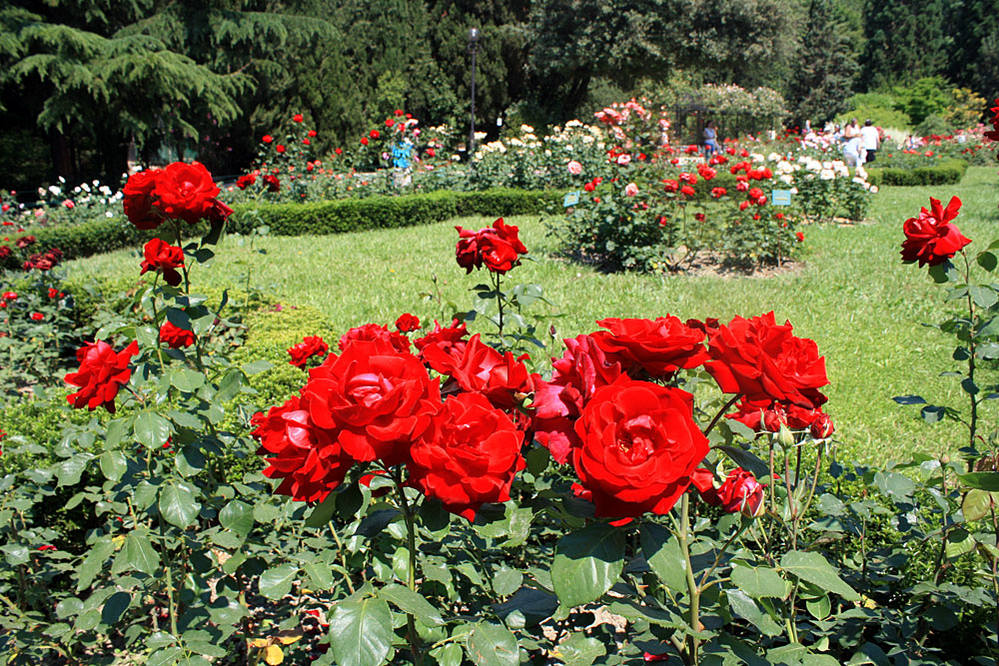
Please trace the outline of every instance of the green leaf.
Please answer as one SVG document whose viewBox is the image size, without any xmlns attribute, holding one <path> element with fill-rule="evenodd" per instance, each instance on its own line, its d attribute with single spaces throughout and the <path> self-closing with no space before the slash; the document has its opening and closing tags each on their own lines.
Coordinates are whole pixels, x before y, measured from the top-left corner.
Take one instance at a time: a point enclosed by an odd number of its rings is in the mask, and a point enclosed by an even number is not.
<svg viewBox="0 0 999 666">
<path fill-rule="evenodd" d="M 330 492 L 326 497 L 312 512 L 306 519 L 305 526 L 312 528 L 322 528 L 330 521 L 333 515 L 335 508 L 337 493 Z"/>
<path fill-rule="evenodd" d="M 811 615 L 817 619 L 822 620 L 828 617 L 831 611 L 831 602 L 828 595 L 825 594 L 817 598 L 806 600 L 806 608 Z"/>
<path fill-rule="evenodd" d="M 619 578 L 624 566 L 625 540 L 620 530 L 604 523 L 595 523 L 583 529 L 563 536 L 558 543 L 551 569 L 553 586 L 562 607 L 569 608 L 594 601 L 606 593 Z"/>
<path fill-rule="evenodd" d="M 225 403 L 233 399 L 239 393 L 244 377 L 243 372 L 238 368 L 230 368 L 223 376 L 219 384 L 218 390 L 216 394 L 216 400 L 220 403 Z"/>
<path fill-rule="evenodd" d="M 259 590 L 262 595 L 272 600 L 277 600 L 285 596 L 290 592 L 292 583 L 294 578 L 298 572 L 298 568 L 290 564 L 285 564 L 265 570 L 260 576 L 258 583 Z"/>
<path fill-rule="evenodd" d="M 996 494 L 976 488 L 969 491 L 964 498 L 962 505 L 962 511 L 965 521 L 976 521 L 990 514 L 990 509 L 993 503 L 999 504 L 999 498 Z"/>
<path fill-rule="evenodd" d="M 134 432 L 136 440 L 150 449 L 160 449 L 170 436 L 172 429 L 169 421 L 154 411 L 144 410 L 135 415 Z"/>
<path fill-rule="evenodd" d="M 196 498 L 195 489 L 185 482 L 179 482 L 165 484 L 160 491 L 158 504 L 160 513 L 166 521 L 182 529 L 188 527 L 197 517 L 201 507 Z"/>
<path fill-rule="evenodd" d="M 12 566 L 22 565 L 29 561 L 29 552 L 27 546 L 22 544 L 4 544 L 0 549 L 4 554 L 6 562 Z"/>
<path fill-rule="evenodd" d="M 219 520 L 221 525 L 225 528 L 233 531 L 241 536 L 246 536 L 250 531 L 254 524 L 253 514 L 251 506 L 240 500 L 233 500 L 227 504 L 219 513 Z"/>
<path fill-rule="evenodd" d="M 987 251 L 982 251 L 977 257 L 977 263 L 984 269 L 989 272 L 994 271 L 999 261 L 994 253 Z"/>
<path fill-rule="evenodd" d="M 776 570 L 768 567 L 751 567 L 739 565 L 734 565 L 731 576 L 732 581 L 738 588 L 754 598 L 770 597 L 783 599 L 788 594 L 787 585 Z"/>
<path fill-rule="evenodd" d="M 318 590 L 329 590 L 333 585 L 333 578 L 331 569 L 329 564 L 321 560 L 317 560 L 303 564 L 302 569 L 310 579 L 312 588 Z"/>
<path fill-rule="evenodd" d="M 439 666 L 461 666 L 463 653 L 460 645 L 453 643 L 449 643 L 442 646 L 430 650 L 429 654 Z"/>
<path fill-rule="evenodd" d="M 990 287 L 979 285 L 972 285 L 967 289 L 970 295 L 975 304 L 982 308 L 988 309 L 999 302 L 999 295 L 997 295 L 995 290 Z"/>
<path fill-rule="evenodd" d="M 974 488 L 992 492 L 999 491 L 999 472 L 991 471 L 985 472 L 974 472 L 958 475 L 958 477 L 962 483 L 970 488 Z"/>
<path fill-rule="evenodd" d="M 416 620 L 429 627 L 443 625 L 443 620 L 440 614 L 423 596 L 407 587 L 394 583 L 386 586 L 379 590 L 378 595 L 393 604 L 401 610 L 414 616 Z"/>
<path fill-rule="evenodd" d="M 816 585 L 824 589 L 839 595 L 848 601 L 858 601 L 860 597 L 855 590 L 841 579 L 836 569 L 819 553 L 799 551 L 788 551 L 781 559 L 780 564 L 782 568 L 801 579 Z"/>
<path fill-rule="evenodd" d="M 153 576 L 159 565 L 159 557 L 150 542 L 148 531 L 141 527 L 130 532 L 126 537 L 121 549 L 113 562 L 111 570 L 112 574 L 118 574 L 128 570 L 136 570 Z"/>
<path fill-rule="evenodd" d="M 659 578 L 666 586 L 675 591 L 687 590 L 686 563 L 681 553 L 678 542 L 665 527 L 647 522 L 640 527 L 640 542 L 643 555 L 650 566 Z"/>
<path fill-rule="evenodd" d="M 89 465 L 93 457 L 92 455 L 85 453 L 78 453 L 56 465 L 55 472 L 59 486 L 71 486 L 79 483 L 83 472 Z"/>
<path fill-rule="evenodd" d="M 330 619 L 329 634 L 336 663 L 340 666 L 377 666 L 383 663 L 388 655 L 395 637 L 392 626 L 392 616 L 387 602 L 382 599 L 369 597 L 357 600 L 347 599 L 337 604 Z"/>
<path fill-rule="evenodd" d="M 576 632 L 557 646 L 557 656 L 568 666 L 590 666 L 598 658 L 606 654 L 606 649 L 602 642 L 595 638 L 586 636 L 582 633 Z"/>
<path fill-rule="evenodd" d="M 757 479 L 762 479 L 770 475 L 770 470 L 769 465 L 754 454 L 736 446 L 720 445 L 713 448 L 721 450 L 728 455 L 729 458 L 739 466 L 751 472 Z"/>
<path fill-rule="evenodd" d="M 77 591 L 89 588 L 94 579 L 103 568 L 106 561 L 114 551 L 114 545 L 110 536 L 103 536 L 96 540 L 77 570 L 78 581 L 77 584 Z"/>
<path fill-rule="evenodd" d="M 474 625 L 472 631 L 467 637 L 465 646 L 466 652 L 471 661 L 478 666 L 517 666 L 520 662 L 519 649 L 516 637 L 505 627 L 495 624 L 483 622 Z"/>
<path fill-rule="evenodd" d="M 116 624 L 130 605 L 132 597 L 128 592 L 118 591 L 110 596 L 105 603 L 101 612 L 101 619 L 104 624 L 110 626 Z"/>
<path fill-rule="evenodd" d="M 124 474 L 127 469 L 127 465 L 125 457 L 120 451 L 106 451 L 99 457 L 99 463 L 102 474 L 109 480 L 114 481 L 118 481 Z"/>
<path fill-rule="evenodd" d="M 737 589 L 726 590 L 726 596 L 733 613 L 751 623 L 762 633 L 767 636 L 775 636 L 781 633 L 782 629 L 769 615 L 762 611 L 746 593 Z"/>
<path fill-rule="evenodd" d="M 202 373 L 186 368 L 179 368 L 172 373 L 171 378 L 172 385 L 182 392 L 193 393 L 205 385 L 205 378 Z"/>
<path fill-rule="evenodd" d="M 257 360 L 243 364 L 242 369 L 245 374 L 251 376 L 265 371 L 270 369 L 274 366 L 269 362 L 265 360 Z"/>
</svg>

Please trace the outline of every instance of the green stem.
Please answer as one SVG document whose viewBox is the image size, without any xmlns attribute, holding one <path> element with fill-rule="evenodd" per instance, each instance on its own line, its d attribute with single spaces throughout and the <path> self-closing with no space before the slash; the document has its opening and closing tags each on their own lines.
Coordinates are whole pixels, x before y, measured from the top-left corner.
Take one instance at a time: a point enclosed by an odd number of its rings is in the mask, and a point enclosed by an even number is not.
<svg viewBox="0 0 999 666">
<path fill-rule="evenodd" d="M 684 559 L 688 591 L 690 596 L 689 617 L 688 623 L 692 632 L 700 632 L 699 614 L 700 592 L 693 573 L 689 545 L 689 493 L 684 493 L 681 503 L 681 512 L 680 529 L 678 533 L 678 540 Z M 687 655 L 687 663 L 693 665 L 698 663 L 699 639 L 692 634 L 687 637 L 688 646 Z"/>
<path fill-rule="evenodd" d="M 504 313 L 503 304 L 503 295 L 500 289 L 501 277 L 500 273 L 495 273 L 495 290 L 498 308 L 498 326 L 501 345 L 503 342 Z"/>
<path fill-rule="evenodd" d="M 161 515 L 160 520 L 160 538 L 164 561 L 165 582 L 168 601 L 168 608 L 171 632 L 172 636 L 178 636 L 176 603 L 174 596 L 174 589 L 172 573 L 172 560 L 169 554 L 166 542 L 165 526 Z"/>
<path fill-rule="evenodd" d="M 728 410 L 731 407 L 735 404 L 742 395 L 741 393 L 738 393 L 732 397 L 717 413 L 704 431 L 705 436 L 709 433 L 721 418 Z"/>
<path fill-rule="evenodd" d="M 409 557 L 408 567 L 407 586 L 416 593 L 416 575 L 417 561 L 415 537 L 415 521 L 412 509 L 405 494 L 405 489 L 402 483 L 401 475 L 397 473 L 394 477 L 397 494 L 407 529 L 407 544 Z M 414 616 L 407 612 L 407 632 L 408 640 L 415 664 L 419 665 L 423 664 L 423 655 L 421 650 L 419 636 L 416 629 Z"/>
<path fill-rule="evenodd" d="M 184 280 L 184 290 L 185 294 L 189 294 L 189 288 L 190 284 L 187 266 L 186 257 L 184 257 L 184 261 L 181 266 Z M 175 226 L 177 245 L 181 250 L 183 255 L 183 246 L 181 226 L 179 221 L 175 220 Z"/>
</svg>

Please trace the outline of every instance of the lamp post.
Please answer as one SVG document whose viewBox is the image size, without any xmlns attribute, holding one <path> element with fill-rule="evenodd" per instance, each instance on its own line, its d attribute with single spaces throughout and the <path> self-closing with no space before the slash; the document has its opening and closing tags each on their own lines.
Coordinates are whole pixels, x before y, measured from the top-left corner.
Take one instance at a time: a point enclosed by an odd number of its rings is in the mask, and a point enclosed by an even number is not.
<svg viewBox="0 0 999 666">
<path fill-rule="evenodd" d="M 469 51 L 471 55 L 471 74 L 470 95 L 471 99 L 470 112 L 470 123 L 469 146 L 467 155 L 470 161 L 475 149 L 475 92 L 476 70 L 476 58 L 479 35 L 479 30 L 473 27 L 469 31 Z"/>
</svg>

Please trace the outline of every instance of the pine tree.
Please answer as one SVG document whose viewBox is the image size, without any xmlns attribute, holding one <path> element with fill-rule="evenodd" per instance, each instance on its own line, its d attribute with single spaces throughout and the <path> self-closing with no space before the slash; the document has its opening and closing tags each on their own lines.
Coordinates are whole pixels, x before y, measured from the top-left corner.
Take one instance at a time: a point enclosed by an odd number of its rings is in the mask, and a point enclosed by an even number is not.
<svg viewBox="0 0 999 666">
<path fill-rule="evenodd" d="M 862 84 L 869 90 L 910 83 L 919 79 L 946 73 L 949 54 L 954 42 L 945 29 L 943 0 L 867 0 L 864 10 L 864 22 L 867 39 L 863 59 Z"/>
<path fill-rule="evenodd" d="M 789 84 L 787 97 L 792 109 L 795 121 L 802 126 L 807 119 L 822 124 L 846 108 L 846 101 L 852 92 L 852 83 L 858 68 L 841 20 L 836 16 L 831 0 L 811 0 L 798 55 L 798 65 L 794 70 Z"/>
</svg>

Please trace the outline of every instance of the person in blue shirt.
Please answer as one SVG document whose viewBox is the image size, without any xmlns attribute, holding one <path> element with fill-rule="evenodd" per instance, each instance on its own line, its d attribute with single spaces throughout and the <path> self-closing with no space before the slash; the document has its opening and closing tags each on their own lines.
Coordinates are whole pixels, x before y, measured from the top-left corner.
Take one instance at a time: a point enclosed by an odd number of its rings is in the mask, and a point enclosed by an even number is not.
<svg viewBox="0 0 999 666">
<path fill-rule="evenodd" d="M 708 120 L 705 124 L 703 132 L 703 142 L 705 150 L 705 157 L 708 158 L 721 151 L 717 139 L 717 131 L 712 120 Z"/>
</svg>

